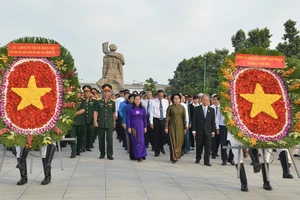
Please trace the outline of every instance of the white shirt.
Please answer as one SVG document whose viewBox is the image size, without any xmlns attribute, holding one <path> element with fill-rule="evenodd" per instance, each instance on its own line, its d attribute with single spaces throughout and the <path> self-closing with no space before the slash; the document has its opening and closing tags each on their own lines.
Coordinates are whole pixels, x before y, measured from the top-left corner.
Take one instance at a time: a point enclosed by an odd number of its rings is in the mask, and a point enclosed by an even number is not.
<svg viewBox="0 0 300 200">
<path fill-rule="evenodd" d="M 181 105 L 185 108 L 186 114 L 186 127 L 188 127 L 189 123 L 189 117 L 188 108 L 186 104 L 182 102 Z"/>
<path fill-rule="evenodd" d="M 153 118 L 160 118 L 160 101 L 159 99 L 156 99 L 151 102 L 152 103 L 152 107 L 150 113 L 150 124 L 153 124 Z M 162 101 L 163 113 L 163 117 L 166 118 L 166 111 L 169 105 L 169 104 L 168 100 L 164 99 L 161 100 Z"/>
<path fill-rule="evenodd" d="M 214 104 L 210 106 L 215 109 L 215 114 L 216 118 L 215 121 L 216 125 L 216 129 L 219 129 L 220 124 L 221 126 L 225 126 L 224 119 L 225 119 L 221 112 L 221 105 L 217 106 L 215 106 Z M 218 106 L 218 114 L 217 112 L 217 108 Z"/>
<path fill-rule="evenodd" d="M 118 116 L 119 107 L 120 103 L 124 101 L 125 99 L 125 97 L 120 97 L 116 99 L 115 102 L 115 106 L 116 110 L 115 115 Z"/>
<path fill-rule="evenodd" d="M 146 100 L 142 100 L 142 105 L 145 109 L 146 110 L 146 114 L 148 114 L 149 112 L 149 115 L 152 109 L 152 103 L 153 99 L 147 100 L 149 99 L 144 99 Z M 147 110 L 148 106 L 148 100 L 149 102 L 149 110 Z M 150 119 L 150 116 L 149 117 Z"/>
<path fill-rule="evenodd" d="M 197 107 L 201 105 L 202 104 L 197 103 L 199 104 L 194 104 L 194 102 L 191 104 L 195 107 Z"/>
</svg>

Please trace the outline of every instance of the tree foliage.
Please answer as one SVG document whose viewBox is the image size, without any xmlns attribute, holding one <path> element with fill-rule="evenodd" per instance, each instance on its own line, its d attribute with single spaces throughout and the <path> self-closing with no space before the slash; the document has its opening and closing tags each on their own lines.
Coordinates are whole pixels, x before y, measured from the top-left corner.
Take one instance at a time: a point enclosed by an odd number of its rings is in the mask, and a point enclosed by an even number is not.
<svg viewBox="0 0 300 200">
<path fill-rule="evenodd" d="M 284 24 L 285 29 L 285 33 L 282 38 L 284 40 L 283 42 L 278 44 L 276 48 L 279 52 L 283 53 L 284 55 L 288 57 L 292 57 L 294 56 L 298 58 L 300 58 L 300 41 L 299 30 L 297 30 L 296 25 L 297 22 L 290 19 L 286 22 Z"/>
<path fill-rule="evenodd" d="M 270 46 L 271 40 L 269 39 L 273 36 L 270 34 L 270 30 L 266 27 L 267 28 L 261 29 L 257 28 L 249 31 L 247 35 L 249 37 L 246 37 L 245 32 L 241 29 L 237 31 L 235 35 L 233 35 L 231 39 L 232 43 L 232 45 L 234 48 L 235 52 L 237 52 L 244 48 L 261 47 L 265 48 L 269 48 Z"/>
<path fill-rule="evenodd" d="M 153 79 L 151 77 L 148 79 L 146 79 L 143 89 L 143 90 L 148 91 L 152 91 L 152 94 L 156 94 L 157 90 L 157 88 L 156 84 L 155 84 Z"/>
<path fill-rule="evenodd" d="M 187 94 L 193 94 L 203 92 L 204 80 L 203 82 L 204 74 L 204 58 L 206 58 L 206 87 L 205 92 L 211 94 L 216 92 L 219 84 L 218 77 L 218 72 L 221 65 L 224 59 L 228 56 L 229 50 L 225 49 L 220 50 L 216 49 L 215 52 L 208 52 L 203 55 L 201 55 L 189 59 L 185 59 L 179 63 L 175 71 L 174 70 L 174 75 L 172 79 L 169 79 L 169 84 L 171 88 L 171 93 L 181 92 Z"/>
</svg>

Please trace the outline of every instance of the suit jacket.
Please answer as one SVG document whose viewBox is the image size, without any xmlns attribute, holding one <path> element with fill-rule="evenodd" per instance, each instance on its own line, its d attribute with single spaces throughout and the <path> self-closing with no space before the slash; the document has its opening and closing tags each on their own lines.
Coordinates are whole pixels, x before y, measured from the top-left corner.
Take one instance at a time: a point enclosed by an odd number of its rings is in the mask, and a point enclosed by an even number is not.
<svg viewBox="0 0 300 200">
<path fill-rule="evenodd" d="M 212 132 L 215 132 L 215 126 L 216 128 L 215 121 L 215 113 L 214 108 L 209 107 L 208 105 L 207 110 L 206 118 L 204 117 L 203 106 L 201 105 L 202 106 L 194 107 L 193 111 L 192 122 L 192 131 L 196 131 L 196 138 L 202 135 L 212 135 Z"/>
</svg>

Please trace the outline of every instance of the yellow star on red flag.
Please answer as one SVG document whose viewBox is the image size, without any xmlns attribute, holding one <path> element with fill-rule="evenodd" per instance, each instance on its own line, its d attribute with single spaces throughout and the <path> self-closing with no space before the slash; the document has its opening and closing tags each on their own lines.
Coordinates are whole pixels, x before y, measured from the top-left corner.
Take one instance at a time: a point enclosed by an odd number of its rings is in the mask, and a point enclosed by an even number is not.
<svg viewBox="0 0 300 200">
<path fill-rule="evenodd" d="M 35 77 L 32 75 L 29 80 L 28 83 L 27 88 L 12 88 L 10 89 L 23 99 L 21 101 L 17 108 L 17 110 L 21 110 L 31 105 L 32 105 L 41 110 L 44 108 L 43 104 L 41 101 L 41 97 L 52 90 L 51 88 L 39 88 L 37 87 Z"/>
<path fill-rule="evenodd" d="M 273 107 L 272 108 L 272 104 L 279 100 L 281 97 L 281 95 L 277 94 L 266 94 L 264 91 L 262 87 L 259 83 L 257 83 L 253 94 L 240 94 L 240 96 L 249 102 L 253 103 L 252 104 L 251 112 L 250 113 L 250 117 L 253 118 L 255 117 L 262 112 L 267 114 L 275 119 L 279 118 L 278 117 Z"/>
</svg>

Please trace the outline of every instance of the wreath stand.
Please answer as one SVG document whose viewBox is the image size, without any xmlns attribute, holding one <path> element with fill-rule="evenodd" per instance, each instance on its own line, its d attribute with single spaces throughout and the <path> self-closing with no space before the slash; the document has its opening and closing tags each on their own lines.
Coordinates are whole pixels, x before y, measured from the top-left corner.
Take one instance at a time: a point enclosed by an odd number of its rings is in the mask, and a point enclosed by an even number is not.
<svg viewBox="0 0 300 200">
<path fill-rule="evenodd" d="M 61 148 L 60 141 L 74 141 L 77 139 L 75 138 L 64 138 L 59 141 L 57 141 L 58 149 L 58 153 L 60 160 L 61 171 L 62 170 L 64 170 L 63 165 L 63 161 L 61 152 Z M 3 148 L 3 152 L 2 157 L 0 163 L 0 172 L 1 172 L 3 165 L 6 154 L 6 150 L 7 152 L 5 145 Z M 30 156 L 30 174 L 32 174 L 33 162 L 33 156 Z"/>
<path fill-rule="evenodd" d="M 241 154 L 241 150 L 244 149 L 249 149 L 249 147 L 247 147 L 239 145 L 240 146 L 223 146 L 223 149 L 238 149 L 238 155 L 237 172 L 237 178 L 241 177 L 240 176 L 240 166 L 241 160 L 240 158 Z M 289 150 L 294 149 L 300 149 L 299 147 L 285 148 L 280 148 L 276 147 L 278 148 L 271 148 L 274 149 L 287 149 L 289 153 L 291 156 L 291 159 L 294 167 L 297 174 L 298 178 L 300 178 L 300 173 L 295 161 L 293 155 L 291 155 L 291 151 Z M 265 148 L 261 148 L 262 150 L 262 158 L 264 162 L 265 167 L 267 170 L 266 157 L 266 150 Z M 267 181 L 270 181 L 269 176 L 269 172 L 270 171 L 266 170 L 266 175 Z M 259 149 L 258 147 L 257 149 Z"/>
</svg>

